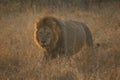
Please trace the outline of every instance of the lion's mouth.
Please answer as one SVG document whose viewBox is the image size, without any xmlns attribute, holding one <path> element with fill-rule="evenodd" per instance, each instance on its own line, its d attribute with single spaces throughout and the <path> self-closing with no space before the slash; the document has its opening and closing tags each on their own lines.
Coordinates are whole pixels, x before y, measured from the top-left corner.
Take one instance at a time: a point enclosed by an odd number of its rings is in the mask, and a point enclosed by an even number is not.
<svg viewBox="0 0 120 80">
<path fill-rule="evenodd" d="M 44 44 L 40 45 L 44 48 L 47 46 Z"/>
<path fill-rule="evenodd" d="M 40 45 L 44 48 L 48 48 L 48 46 L 44 44 Z"/>
</svg>

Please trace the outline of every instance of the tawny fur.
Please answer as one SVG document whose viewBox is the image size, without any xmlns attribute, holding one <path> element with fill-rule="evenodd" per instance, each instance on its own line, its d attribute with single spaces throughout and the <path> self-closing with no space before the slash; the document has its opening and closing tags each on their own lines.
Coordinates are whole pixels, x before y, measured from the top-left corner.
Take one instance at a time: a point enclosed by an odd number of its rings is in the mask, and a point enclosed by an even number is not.
<svg viewBox="0 0 120 80">
<path fill-rule="evenodd" d="M 92 37 L 91 33 L 88 27 L 84 24 L 79 22 L 73 21 L 66 21 L 57 19 L 53 17 L 45 17 L 41 18 L 36 24 L 35 27 L 34 36 L 34 40 L 37 45 L 43 50 L 47 50 L 46 51 L 48 55 L 49 56 L 56 57 L 58 55 L 66 55 L 73 54 L 79 52 L 81 48 L 85 45 L 89 46 L 87 47 L 91 47 L 93 46 Z M 46 26 L 46 25 L 53 30 L 53 34 L 54 32 L 53 37 L 54 37 L 49 46 L 49 49 L 46 49 L 42 48 L 41 43 L 40 45 L 40 41 L 38 41 L 38 37 L 40 37 L 35 33 L 40 30 L 39 29 L 39 28 L 45 26 Z"/>
</svg>

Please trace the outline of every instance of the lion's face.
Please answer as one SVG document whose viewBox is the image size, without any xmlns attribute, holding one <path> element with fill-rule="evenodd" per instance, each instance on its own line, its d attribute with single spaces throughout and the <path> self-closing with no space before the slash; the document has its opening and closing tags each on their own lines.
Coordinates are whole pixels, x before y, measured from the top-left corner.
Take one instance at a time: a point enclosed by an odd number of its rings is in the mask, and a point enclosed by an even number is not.
<svg viewBox="0 0 120 80">
<path fill-rule="evenodd" d="M 37 32 L 38 40 L 42 47 L 45 48 L 49 47 L 50 44 L 53 38 L 53 31 L 48 27 L 43 27 L 39 28 L 39 30 Z"/>
<path fill-rule="evenodd" d="M 57 49 L 60 44 L 61 38 L 61 28 L 60 30 L 59 25 L 56 24 L 58 24 L 57 20 L 53 19 L 49 19 L 49 17 L 46 21 L 46 19 L 41 20 L 35 24 L 34 29 L 35 29 L 34 34 L 34 40 L 38 47 L 48 52 L 48 53 L 52 53 L 51 52 Z"/>
</svg>

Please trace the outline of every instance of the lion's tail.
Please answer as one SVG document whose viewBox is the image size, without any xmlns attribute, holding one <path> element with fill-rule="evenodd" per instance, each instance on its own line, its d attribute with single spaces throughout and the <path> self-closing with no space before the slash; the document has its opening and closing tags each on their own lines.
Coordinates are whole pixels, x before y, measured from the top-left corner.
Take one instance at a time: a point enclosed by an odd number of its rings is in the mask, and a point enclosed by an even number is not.
<svg viewBox="0 0 120 80">
<path fill-rule="evenodd" d="M 82 23 L 84 29 L 86 33 L 86 42 L 89 47 L 93 47 L 93 42 L 92 35 L 89 29 L 86 25 Z"/>
</svg>

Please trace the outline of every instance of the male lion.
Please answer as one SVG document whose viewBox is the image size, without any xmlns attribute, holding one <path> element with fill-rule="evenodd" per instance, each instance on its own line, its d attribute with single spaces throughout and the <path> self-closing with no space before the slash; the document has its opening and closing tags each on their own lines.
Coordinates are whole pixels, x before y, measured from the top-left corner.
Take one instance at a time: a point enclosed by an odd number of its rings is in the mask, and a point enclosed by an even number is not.
<svg viewBox="0 0 120 80">
<path fill-rule="evenodd" d="M 36 43 L 38 46 L 46 51 L 48 56 L 55 57 L 59 54 L 60 55 L 65 55 L 63 54 L 67 55 L 72 54 L 79 52 L 81 48 L 85 45 L 90 46 L 88 47 L 92 47 L 93 45 L 91 33 L 87 26 L 84 24 L 79 22 L 73 21 L 66 21 L 57 19 L 53 17 L 46 17 L 42 18 L 36 23 L 35 28 L 34 35 L 34 39 Z"/>
</svg>

